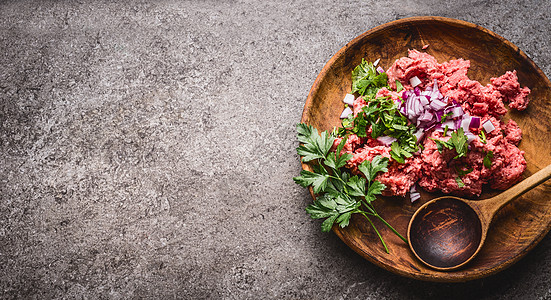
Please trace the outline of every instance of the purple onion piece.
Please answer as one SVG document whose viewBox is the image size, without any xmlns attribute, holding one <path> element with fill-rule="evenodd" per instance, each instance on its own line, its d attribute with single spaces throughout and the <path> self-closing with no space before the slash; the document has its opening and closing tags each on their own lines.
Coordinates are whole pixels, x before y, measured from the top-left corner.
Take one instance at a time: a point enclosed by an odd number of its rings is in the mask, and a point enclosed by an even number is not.
<svg viewBox="0 0 551 300">
<path fill-rule="evenodd" d="M 420 199 L 420 193 L 416 192 L 412 193 L 410 193 L 410 200 L 412 203 Z"/>
<path fill-rule="evenodd" d="M 469 128 L 479 128 L 480 126 L 480 118 L 478 117 L 471 117 L 471 122 L 470 120 Z"/>
<path fill-rule="evenodd" d="M 417 130 L 414 134 L 415 138 L 416 136 L 417 142 L 418 144 L 422 139 L 425 133 L 425 130 L 421 128 Z"/>
<path fill-rule="evenodd" d="M 342 119 L 346 118 L 351 114 L 354 112 L 349 108 L 351 107 L 346 107 L 341 114 L 340 118 Z"/>
<path fill-rule="evenodd" d="M 488 120 L 482 125 L 483 127 L 487 134 L 488 133 L 492 132 L 495 128 L 495 127 L 490 120 Z"/>
<path fill-rule="evenodd" d="M 407 100 L 410 94 L 410 92 L 406 90 L 404 90 L 404 92 L 402 94 L 402 98 L 403 100 Z"/>
<path fill-rule="evenodd" d="M 449 130 L 456 130 L 457 128 L 455 124 L 455 121 L 453 120 L 448 120 L 442 123 L 442 127 L 445 128 L 447 125 Z"/>
<path fill-rule="evenodd" d="M 439 90 L 438 85 L 438 83 L 436 79 L 434 79 L 433 88 L 434 92 L 435 91 Z"/>
<path fill-rule="evenodd" d="M 377 140 L 382 143 L 382 144 L 386 146 L 390 146 L 393 142 L 397 140 L 396 138 L 388 136 L 379 136 L 378 138 L 377 136 Z"/>
<path fill-rule="evenodd" d="M 464 115 L 464 117 L 461 121 L 461 128 L 463 128 L 464 132 L 468 132 L 469 131 L 469 127 L 471 123 L 471 117 L 467 115 Z"/>
<path fill-rule="evenodd" d="M 430 103 L 430 107 L 432 108 L 436 111 L 443 109 L 446 105 L 447 104 L 439 100 L 435 99 L 432 99 L 434 100 Z"/>
<path fill-rule="evenodd" d="M 456 118 L 460 117 L 464 115 L 464 113 L 463 109 L 459 106 L 456 106 L 451 109 L 452 114 L 451 116 L 452 118 Z"/>
<path fill-rule="evenodd" d="M 469 132 L 468 132 L 465 134 L 467 138 L 467 143 L 470 144 L 476 137 L 475 135 Z"/>
</svg>

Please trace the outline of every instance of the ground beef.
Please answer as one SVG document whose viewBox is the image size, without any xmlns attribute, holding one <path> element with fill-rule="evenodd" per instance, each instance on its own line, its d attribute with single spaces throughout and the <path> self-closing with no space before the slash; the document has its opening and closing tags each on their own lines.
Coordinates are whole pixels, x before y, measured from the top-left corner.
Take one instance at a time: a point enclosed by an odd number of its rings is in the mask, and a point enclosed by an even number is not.
<svg viewBox="0 0 551 300">
<path fill-rule="evenodd" d="M 359 97 L 355 99 L 353 103 L 353 112 L 355 118 L 359 112 L 360 112 L 363 107 L 367 105 L 363 98 L 361 97 Z"/>
<path fill-rule="evenodd" d="M 406 88 L 412 88 L 408 80 L 415 75 L 422 81 L 420 87 L 424 88 L 436 79 L 440 88 L 440 92 L 448 97 L 449 103 L 453 101 L 460 103 L 465 111 L 472 115 L 481 116 L 488 114 L 496 116 L 502 116 L 508 111 L 503 104 L 509 102 L 509 107 L 519 110 L 524 110 L 529 102 L 528 96 L 530 91 L 527 87 L 521 88 L 515 71 L 509 71 L 497 78 L 491 78 L 491 84 L 484 86 L 477 81 L 471 80 L 466 76 L 471 63 L 467 60 L 458 59 L 439 64 L 434 57 L 426 53 L 422 53 L 416 50 L 410 50 L 408 56 L 398 59 L 387 71 L 390 87 L 395 88 L 395 81 L 399 80 Z"/>
<path fill-rule="evenodd" d="M 522 137 L 522 132 L 515 121 L 511 119 L 507 124 L 504 129 L 507 141 L 512 144 L 517 145 L 518 145 Z"/>
<path fill-rule="evenodd" d="M 485 184 L 495 189 L 506 189 L 520 180 L 526 166 L 523 152 L 517 147 L 522 137 L 521 130 L 515 121 L 509 120 L 506 125 L 501 118 L 508 111 L 503 103 L 509 103 L 509 107 L 523 111 L 528 103 L 529 88 L 520 86 L 515 70 L 496 78 L 491 78 L 491 84 L 484 86 L 477 81 L 469 79 L 467 75 L 470 64 L 468 60 L 458 59 L 439 64 L 433 56 L 414 50 L 410 50 L 407 57 L 400 58 L 387 70 L 388 82 L 391 88 L 396 89 L 395 81 L 399 80 L 406 89 L 411 89 L 409 78 L 416 76 L 421 80 L 421 88 L 431 85 L 436 79 L 441 93 L 448 98 L 448 104 L 456 100 L 469 115 L 481 117 L 481 124 L 489 120 L 496 128 L 491 132 L 486 134 L 485 142 L 478 136 L 469 144 L 469 150 L 464 158 L 453 159 L 457 155 L 454 150 L 445 149 L 440 153 L 433 139 L 446 140 L 450 138 L 437 131 L 427 132 L 421 143 L 423 148 L 419 154 L 407 159 L 404 164 L 400 164 L 389 157 L 391 148 L 370 137 L 372 129 L 368 128 L 367 137 L 361 138 L 355 135 L 349 135 L 342 152 L 352 154 L 353 158 L 346 163 L 353 174 L 360 174 L 357 166 L 365 160 L 372 160 L 377 154 L 390 159 L 387 172 L 378 174 L 376 179 L 388 187 L 382 194 L 389 196 L 393 195 L 404 196 L 416 182 L 423 188 L 430 192 L 441 191 L 445 193 L 466 196 L 479 196 Z M 396 102 L 401 100 L 399 93 L 383 88 L 377 92 L 377 97 L 389 97 Z M 353 111 L 355 117 L 367 103 L 361 96 L 353 102 Z M 483 159 L 493 153 L 492 163 L 489 168 L 484 165 Z M 472 134 L 478 135 L 482 129 L 471 129 Z M 333 149 L 343 140 L 336 138 Z"/>
<path fill-rule="evenodd" d="M 415 156 L 406 160 L 404 164 L 397 163 L 396 161 L 391 160 L 388 167 L 388 172 L 383 173 L 379 173 L 375 179 L 384 184 L 387 188 L 383 191 L 383 195 L 387 196 L 391 196 L 395 195 L 400 196 L 405 196 L 406 194 L 420 177 L 421 175 L 421 169 L 422 163 L 419 157 Z"/>
<path fill-rule="evenodd" d="M 386 87 L 383 87 L 377 92 L 376 97 L 390 97 L 393 101 L 397 103 L 402 101 L 400 93 L 396 93 L 398 92 L 388 90 Z"/>
<path fill-rule="evenodd" d="M 424 149 L 421 154 L 422 162 L 422 174 L 418 185 L 430 192 L 443 191 L 441 192 L 468 196 L 469 195 L 480 195 L 484 181 L 489 177 L 489 173 L 483 169 L 483 160 L 484 156 L 480 151 L 472 150 L 468 152 L 467 157 L 457 160 L 452 159 L 457 155 L 454 150 L 444 149 L 441 154 L 438 150 L 436 144 L 432 139 L 446 140 L 450 137 L 442 137 L 441 133 L 435 131 L 431 134 L 430 139 L 425 139 L 424 145 Z M 460 187 L 457 180 L 459 171 L 464 171 L 472 168 L 471 172 L 461 177 L 464 187 Z"/>
<path fill-rule="evenodd" d="M 526 87 L 522 88 L 521 87 L 518 81 L 518 78 L 516 74 L 516 70 L 512 71 L 514 72 L 508 71 L 503 75 L 497 78 L 491 78 L 492 85 L 504 96 L 505 102 L 510 102 L 509 107 L 520 111 L 525 110 L 529 102 L 528 96 L 530 92 L 530 89 Z"/>
</svg>

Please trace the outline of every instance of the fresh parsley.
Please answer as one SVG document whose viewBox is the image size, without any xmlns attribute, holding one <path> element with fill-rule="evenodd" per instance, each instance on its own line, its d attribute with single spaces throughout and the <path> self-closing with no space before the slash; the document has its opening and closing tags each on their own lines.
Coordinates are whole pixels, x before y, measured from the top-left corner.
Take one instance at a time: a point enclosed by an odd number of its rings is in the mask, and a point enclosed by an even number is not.
<svg viewBox="0 0 551 300">
<path fill-rule="evenodd" d="M 490 168 L 492 164 L 492 160 L 494 156 L 493 153 L 493 151 L 488 151 L 485 156 L 483 160 L 483 163 L 486 168 Z"/>
<path fill-rule="evenodd" d="M 460 168 L 456 168 L 456 173 L 457 171 L 458 176 L 462 177 L 472 172 L 473 170 L 473 168 L 470 168 L 466 170 L 464 170 Z"/>
<path fill-rule="evenodd" d="M 362 59 L 362 61 L 352 72 L 352 88 L 351 93 L 357 93 L 362 96 L 369 96 L 374 97 L 378 90 L 383 87 L 388 86 L 388 78 L 386 73 L 377 74 L 376 68 L 373 64 Z"/>
<path fill-rule="evenodd" d="M 459 188 L 461 188 L 465 186 L 465 184 L 463 182 L 460 177 L 456 177 L 455 180 L 458 185 Z"/>
<path fill-rule="evenodd" d="M 336 222 L 340 227 L 348 227 L 352 214 L 358 214 L 363 215 L 371 225 L 377 234 L 387 253 L 389 253 L 388 247 L 371 219 L 376 218 L 383 222 L 390 230 L 407 243 L 406 239 L 400 234 L 376 212 L 372 203 L 376 199 L 376 195 L 380 195 L 387 186 L 374 179 L 379 172 L 387 172 L 388 159 L 378 155 L 370 161 L 366 160 L 359 165 L 358 170 L 366 177 L 355 175 L 353 176 L 343 168 L 348 160 L 352 158 L 351 154 L 340 154 L 346 142 L 346 138 L 341 141 L 335 152 L 330 151 L 336 137 L 325 131 L 320 134 L 312 126 L 301 123 L 297 125 L 297 138 L 302 143 L 297 149 L 297 153 L 302 157 L 302 161 L 311 163 L 313 171 L 302 170 L 299 176 L 292 178 L 296 183 L 305 188 L 311 186 L 318 198 L 305 209 L 312 219 L 325 219 L 322 224 L 322 232 L 329 232 Z"/>
<path fill-rule="evenodd" d="M 449 112 L 447 113 L 442 115 L 441 118 L 440 123 L 444 123 L 448 117 L 452 115 L 453 113 L 454 112 Z"/>
<path fill-rule="evenodd" d="M 404 90 L 404 88 L 402 84 L 399 80 L 396 80 L 396 84 L 397 90 L 395 91 L 399 92 L 403 90 Z"/>
<path fill-rule="evenodd" d="M 487 140 L 484 130 L 481 130 L 478 136 L 479 136 L 480 139 L 483 144 L 486 144 L 487 142 Z"/>
<path fill-rule="evenodd" d="M 390 154 L 393 159 L 402 164 L 405 163 L 405 159 L 411 157 L 413 154 L 402 148 L 399 143 L 396 141 L 391 144 L 391 149 Z"/>
<path fill-rule="evenodd" d="M 409 122 L 405 116 L 399 112 L 398 108 L 392 99 L 385 97 L 367 99 L 367 105 L 363 107 L 356 117 L 352 115 L 342 121 L 342 127 L 337 130 L 338 136 L 346 136 L 349 134 L 355 134 L 359 137 L 367 137 L 367 129 L 371 128 L 371 137 L 375 139 L 380 136 L 388 136 L 398 139 L 392 144 L 391 151 L 391 157 L 399 163 L 404 163 L 406 158 L 411 157 L 415 152 L 419 150 L 414 134 L 416 130 L 415 126 Z"/>
<path fill-rule="evenodd" d="M 462 177 L 472 172 L 473 170 L 473 168 L 469 168 L 465 170 L 461 168 L 457 167 L 455 168 L 458 176 L 455 179 L 456 183 L 457 183 L 459 188 L 461 188 L 465 186 L 465 185 L 461 178 Z"/>
<path fill-rule="evenodd" d="M 447 134 L 447 130 L 448 132 L 449 128 L 447 124 L 443 130 L 443 136 L 446 136 Z"/>
<path fill-rule="evenodd" d="M 467 138 L 462 128 L 461 128 L 451 133 L 451 138 L 446 141 L 436 139 L 432 139 L 436 143 L 438 151 L 441 153 L 445 147 L 446 148 L 451 150 L 455 150 L 458 155 L 453 158 L 456 159 L 466 156 L 468 148 Z"/>
</svg>

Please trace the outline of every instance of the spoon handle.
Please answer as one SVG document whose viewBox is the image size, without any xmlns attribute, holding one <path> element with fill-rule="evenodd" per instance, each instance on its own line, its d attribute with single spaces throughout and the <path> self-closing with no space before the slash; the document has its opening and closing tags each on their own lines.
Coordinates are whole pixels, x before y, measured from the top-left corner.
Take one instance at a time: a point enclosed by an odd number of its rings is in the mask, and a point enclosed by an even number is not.
<svg viewBox="0 0 551 300">
<path fill-rule="evenodd" d="M 486 212 L 490 217 L 507 203 L 512 200 L 513 200 L 522 195 L 536 186 L 542 183 L 551 177 L 551 164 L 507 190 L 498 195 L 484 201 L 484 206 L 487 207 Z"/>
</svg>

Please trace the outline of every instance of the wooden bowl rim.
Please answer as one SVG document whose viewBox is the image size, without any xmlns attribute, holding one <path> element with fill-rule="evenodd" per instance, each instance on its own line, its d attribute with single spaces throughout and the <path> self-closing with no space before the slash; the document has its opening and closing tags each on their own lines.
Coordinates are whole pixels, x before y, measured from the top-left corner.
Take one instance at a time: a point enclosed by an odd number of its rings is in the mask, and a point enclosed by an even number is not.
<svg viewBox="0 0 551 300">
<path fill-rule="evenodd" d="M 309 108 L 312 107 L 314 96 L 318 92 L 321 82 L 331 68 L 335 61 L 345 54 L 346 50 L 372 35 L 377 33 L 382 30 L 394 27 L 399 27 L 406 24 L 429 22 L 441 22 L 480 31 L 497 39 L 508 47 L 513 49 L 538 73 L 539 77 L 543 78 L 547 86 L 551 88 L 551 82 L 539 67 L 518 47 L 503 37 L 481 26 L 465 21 L 451 18 L 435 16 L 418 16 L 400 19 L 380 25 L 369 30 L 358 36 L 341 48 L 325 65 L 316 78 L 310 90 L 306 100 L 301 119 L 301 123 L 308 123 Z M 396 268 L 392 265 L 386 264 L 380 261 L 375 257 L 359 248 L 354 242 L 354 240 L 345 239 L 342 233 L 342 229 L 337 226 L 333 226 L 333 232 L 348 246 L 367 260 L 386 270 L 399 275 L 423 281 L 444 282 L 463 282 L 483 278 L 497 273 L 507 268 L 515 263 L 523 257 L 530 251 L 544 238 L 551 228 L 551 218 L 549 218 L 547 224 L 546 229 L 542 230 L 532 241 L 528 246 L 523 249 L 515 256 L 489 269 L 481 269 L 470 273 L 440 272 L 441 276 L 435 276 L 431 274 L 414 274 Z M 315 198 L 312 188 L 310 188 L 310 195 Z M 303 169 L 307 169 L 307 164 L 301 163 Z"/>
</svg>

